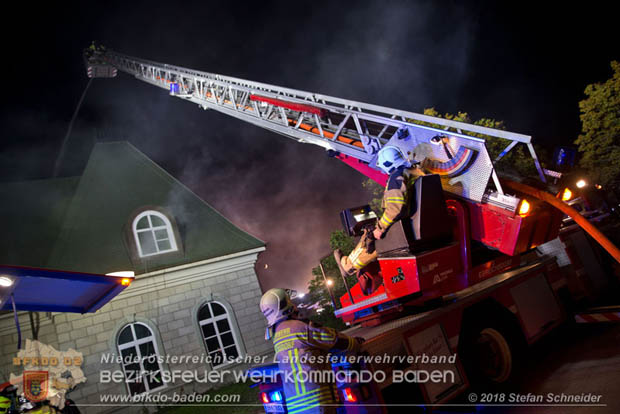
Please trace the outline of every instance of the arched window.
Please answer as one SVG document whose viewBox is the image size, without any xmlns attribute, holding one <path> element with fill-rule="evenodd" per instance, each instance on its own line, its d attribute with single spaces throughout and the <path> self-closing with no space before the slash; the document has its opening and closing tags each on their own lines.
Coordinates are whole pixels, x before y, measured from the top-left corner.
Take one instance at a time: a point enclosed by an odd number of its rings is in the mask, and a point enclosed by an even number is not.
<svg viewBox="0 0 620 414">
<path fill-rule="evenodd" d="M 164 387 L 162 376 L 162 368 L 155 338 L 150 328 L 144 324 L 139 322 L 135 322 L 127 325 L 120 330 L 117 339 L 117 345 L 119 354 L 122 358 L 122 365 L 126 382 L 130 395 L 136 395 L 156 390 Z"/>
<path fill-rule="evenodd" d="M 153 210 L 149 210 L 141 213 L 135 218 L 132 225 L 134 236 L 140 258 L 177 250 L 177 245 L 170 220 L 162 213 Z"/>
<path fill-rule="evenodd" d="M 212 301 L 204 304 L 198 311 L 198 321 L 208 354 L 211 358 L 211 365 L 215 368 L 226 364 L 232 359 L 237 358 L 240 354 L 239 342 L 232 328 L 232 324 L 228 313 L 223 305 L 217 302 Z"/>
</svg>

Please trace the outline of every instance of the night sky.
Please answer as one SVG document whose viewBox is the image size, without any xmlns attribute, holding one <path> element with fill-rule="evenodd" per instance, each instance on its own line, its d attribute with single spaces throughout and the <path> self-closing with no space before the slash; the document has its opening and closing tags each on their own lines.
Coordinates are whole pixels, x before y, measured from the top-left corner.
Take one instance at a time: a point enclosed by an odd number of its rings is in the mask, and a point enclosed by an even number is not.
<svg viewBox="0 0 620 414">
<path fill-rule="evenodd" d="M 617 16 L 609 2 L 558 3 L 554 5 L 517 2 L 343 2 L 172 2 L 151 1 L 96 4 L 52 2 L 3 6 L 2 127 L 0 181 L 11 181 L 50 177 L 68 124 L 87 81 L 81 52 L 92 40 L 131 56 L 417 112 L 431 106 L 442 112 L 468 111 L 474 119 L 488 117 L 504 120 L 510 131 L 533 135 L 534 141 L 551 149 L 559 143 L 570 144 L 579 132 L 578 104 L 586 85 L 610 77 L 609 61 L 620 58 Z M 360 187 L 364 177 L 335 160 L 329 159 L 321 148 L 298 143 L 224 115 L 168 96 L 167 92 L 120 73 L 116 79 L 94 79 L 69 138 L 61 175 L 78 175 L 94 142 L 128 140 L 241 228 L 267 242 L 267 250 L 259 259 L 257 270 L 264 288 L 279 286 L 303 289 L 320 257 L 329 252 L 329 232 L 340 228 L 338 211 L 367 202 L 369 195 Z"/>
</svg>

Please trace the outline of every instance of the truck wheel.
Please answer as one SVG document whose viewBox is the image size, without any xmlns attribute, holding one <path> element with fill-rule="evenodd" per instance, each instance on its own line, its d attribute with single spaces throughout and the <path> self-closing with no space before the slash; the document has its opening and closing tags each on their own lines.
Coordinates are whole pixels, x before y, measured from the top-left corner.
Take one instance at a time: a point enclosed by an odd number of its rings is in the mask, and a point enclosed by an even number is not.
<svg viewBox="0 0 620 414">
<path fill-rule="evenodd" d="M 500 323 L 492 323 L 474 327 L 468 332 L 463 361 L 467 370 L 467 374 L 474 382 L 490 384 L 499 384 L 507 381 L 514 376 L 523 348 L 522 340 L 517 333 Z"/>
<path fill-rule="evenodd" d="M 506 339 L 500 332 L 493 328 L 485 328 L 480 332 L 475 344 L 476 359 L 478 368 L 481 374 L 492 382 L 499 383 L 505 382 L 510 376 L 513 370 L 513 355 Z"/>
</svg>

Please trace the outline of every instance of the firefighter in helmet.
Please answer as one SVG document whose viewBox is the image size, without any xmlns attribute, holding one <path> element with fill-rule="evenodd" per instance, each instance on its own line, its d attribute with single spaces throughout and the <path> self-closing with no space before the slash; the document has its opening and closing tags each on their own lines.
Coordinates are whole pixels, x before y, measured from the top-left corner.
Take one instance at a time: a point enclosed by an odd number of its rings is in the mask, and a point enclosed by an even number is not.
<svg viewBox="0 0 620 414">
<path fill-rule="evenodd" d="M 337 332 L 334 329 L 323 327 L 300 317 L 297 309 L 284 289 L 270 289 L 262 297 L 260 301 L 260 308 L 267 320 L 266 340 L 273 339 L 276 359 L 282 372 L 291 373 L 283 379 L 284 392 L 286 399 L 287 413 L 292 414 L 311 414 L 336 413 L 336 401 L 335 384 L 330 383 L 313 382 L 314 376 L 310 377 L 308 373 L 315 371 L 320 378 L 322 372 L 328 373 L 332 368 L 326 357 L 328 352 L 339 351 L 346 351 L 357 352 L 364 339 L 358 338 L 352 338 Z"/>
<path fill-rule="evenodd" d="M 339 250 L 334 251 L 334 256 L 342 272 L 348 274 L 361 274 L 361 270 L 375 261 L 377 257 L 377 253 L 374 247 L 374 240 L 378 240 L 384 237 L 395 222 L 410 216 L 409 207 L 412 203 L 415 196 L 413 185 L 416 179 L 425 174 L 417 164 L 413 165 L 398 147 L 392 146 L 386 146 L 378 152 L 377 166 L 389 176 L 382 199 L 382 207 L 384 211 L 377 223 L 372 233 L 365 233 L 349 256 L 343 256 Z"/>
<path fill-rule="evenodd" d="M 0 385 L 0 414 L 4 414 L 8 413 L 11 408 L 12 402 L 12 395 L 16 390 L 16 388 L 8 382 Z"/>
</svg>

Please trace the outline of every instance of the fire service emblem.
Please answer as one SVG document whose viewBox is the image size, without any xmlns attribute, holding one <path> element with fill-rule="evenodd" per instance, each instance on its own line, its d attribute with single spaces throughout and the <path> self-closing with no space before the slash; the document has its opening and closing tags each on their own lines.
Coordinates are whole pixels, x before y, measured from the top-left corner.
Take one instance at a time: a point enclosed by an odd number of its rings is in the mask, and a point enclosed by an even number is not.
<svg viewBox="0 0 620 414">
<path fill-rule="evenodd" d="M 23 389 L 26 398 L 32 402 L 39 402 L 45 400 L 48 393 L 49 379 L 49 375 L 48 371 L 23 371 Z"/>
</svg>

